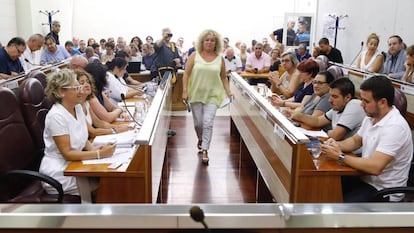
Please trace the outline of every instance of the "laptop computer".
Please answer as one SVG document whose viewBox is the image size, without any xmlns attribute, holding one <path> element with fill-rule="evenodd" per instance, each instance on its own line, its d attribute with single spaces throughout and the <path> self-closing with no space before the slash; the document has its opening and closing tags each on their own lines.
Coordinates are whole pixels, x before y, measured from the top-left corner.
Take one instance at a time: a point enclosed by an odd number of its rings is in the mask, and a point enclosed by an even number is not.
<svg viewBox="0 0 414 233">
<path fill-rule="evenodd" d="M 129 62 L 127 67 L 126 69 L 128 73 L 140 73 L 141 69 L 141 62 Z"/>
</svg>

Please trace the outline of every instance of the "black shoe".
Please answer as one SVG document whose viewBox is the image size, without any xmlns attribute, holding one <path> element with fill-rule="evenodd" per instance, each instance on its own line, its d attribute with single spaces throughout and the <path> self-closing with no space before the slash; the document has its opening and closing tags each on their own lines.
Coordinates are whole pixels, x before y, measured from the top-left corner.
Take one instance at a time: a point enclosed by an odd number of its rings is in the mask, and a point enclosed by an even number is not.
<svg viewBox="0 0 414 233">
<path fill-rule="evenodd" d="M 202 140 L 198 140 L 197 147 L 200 152 L 202 149 L 201 144 L 202 146 Z"/>
</svg>

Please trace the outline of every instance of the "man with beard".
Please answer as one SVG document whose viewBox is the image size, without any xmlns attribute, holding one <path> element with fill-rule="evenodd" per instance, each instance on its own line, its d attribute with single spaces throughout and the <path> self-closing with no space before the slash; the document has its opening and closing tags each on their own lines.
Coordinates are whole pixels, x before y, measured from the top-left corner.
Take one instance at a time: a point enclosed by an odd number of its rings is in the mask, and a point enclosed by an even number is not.
<svg viewBox="0 0 414 233">
<path fill-rule="evenodd" d="M 360 87 L 361 91 L 361 104 L 367 116 L 364 119 L 360 128 L 356 134 L 349 138 L 343 141 L 337 142 L 333 139 L 328 139 L 322 147 L 322 153 L 330 158 L 337 160 L 340 164 L 352 167 L 366 174 L 360 177 L 343 177 L 342 182 L 342 186 L 344 202 L 363 202 L 372 201 L 372 198 L 377 191 L 385 188 L 406 186 L 411 162 L 413 154 L 413 145 L 411 131 L 408 123 L 393 104 L 394 100 L 394 88 L 390 80 L 384 76 L 373 76 L 362 83 Z M 348 152 L 358 147 L 362 147 L 362 157 L 356 157 L 343 154 L 343 152 Z M 400 201 L 404 195 L 397 194 L 384 197 L 382 201 Z"/>
</svg>

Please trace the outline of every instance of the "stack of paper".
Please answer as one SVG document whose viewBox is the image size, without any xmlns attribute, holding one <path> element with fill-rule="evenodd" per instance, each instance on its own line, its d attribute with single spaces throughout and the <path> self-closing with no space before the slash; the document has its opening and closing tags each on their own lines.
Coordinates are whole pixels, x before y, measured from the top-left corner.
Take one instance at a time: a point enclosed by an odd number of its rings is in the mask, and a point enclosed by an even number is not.
<svg viewBox="0 0 414 233">
<path fill-rule="evenodd" d="M 94 142 L 93 140 L 93 145 L 96 146 L 102 145 L 108 143 L 115 143 L 117 146 L 117 148 L 130 148 L 134 145 L 135 137 L 135 131 L 130 130 L 122 133 L 106 135 L 102 135 L 95 137 Z"/>
</svg>

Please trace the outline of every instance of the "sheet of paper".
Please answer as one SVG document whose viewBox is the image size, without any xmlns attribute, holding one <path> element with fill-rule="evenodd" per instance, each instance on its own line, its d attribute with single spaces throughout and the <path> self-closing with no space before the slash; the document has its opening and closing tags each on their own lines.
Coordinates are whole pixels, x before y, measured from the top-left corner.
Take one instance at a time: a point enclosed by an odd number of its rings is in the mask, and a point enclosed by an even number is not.
<svg viewBox="0 0 414 233">
<path fill-rule="evenodd" d="M 130 148 L 133 146 L 135 139 L 135 131 L 131 130 L 125 132 L 114 134 L 96 136 L 93 142 L 93 146 L 96 146 L 108 143 L 114 143 L 119 147 L 123 147 Z"/>
<path fill-rule="evenodd" d="M 327 139 L 328 135 L 323 130 L 317 131 L 307 130 L 301 127 L 297 127 L 301 132 L 308 136 L 315 137 L 326 137 Z"/>
<path fill-rule="evenodd" d="M 115 150 L 114 155 L 110 157 L 106 158 L 99 159 L 85 160 L 82 161 L 83 164 L 104 164 L 121 163 L 121 164 L 125 163 L 129 163 L 129 162 L 132 158 L 137 148 L 138 147 L 126 148 L 118 148 L 118 146 Z"/>
<path fill-rule="evenodd" d="M 222 103 L 221 102 L 220 108 L 222 108 L 228 105 L 232 102 L 232 99 L 230 98 L 225 98 Z"/>
</svg>

